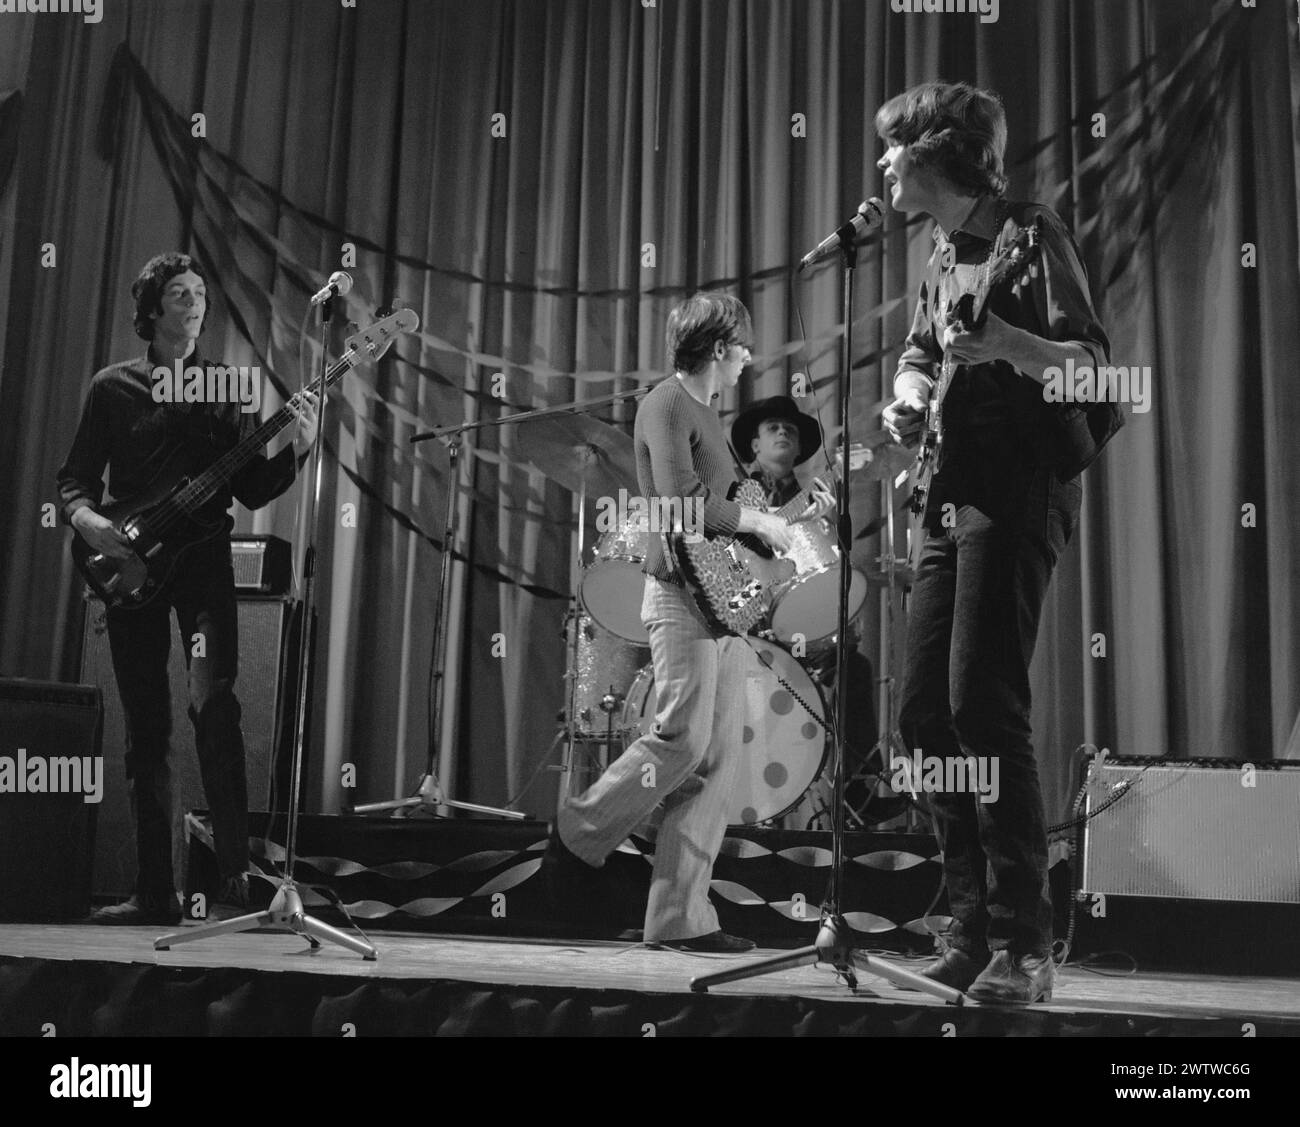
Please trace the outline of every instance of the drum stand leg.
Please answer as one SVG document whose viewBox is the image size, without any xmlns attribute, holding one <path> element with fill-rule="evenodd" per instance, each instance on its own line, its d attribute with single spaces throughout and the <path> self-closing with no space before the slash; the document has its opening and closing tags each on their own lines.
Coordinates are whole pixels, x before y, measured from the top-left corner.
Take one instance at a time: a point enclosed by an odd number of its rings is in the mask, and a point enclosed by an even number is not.
<svg viewBox="0 0 1300 1127">
<path fill-rule="evenodd" d="M 571 593 L 570 616 L 571 629 L 568 648 L 568 658 L 565 721 L 567 737 L 562 762 L 563 777 L 557 794 L 557 814 L 568 798 L 573 797 L 573 774 L 576 744 L 578 740 L 576 708 L 581 625 L 581 603 L 580 592 L 582 572 L 585 562 L 585 506 L 587 473 L 584 465 L 577 502 L 577 545 L 571 568 Z"/>
<path fill-rule="evenodd" d="M 877 790 L 892 784 L 888 781 L 898 774 L 909 799 L 905 820 L 906 832 L 923 832 L 920 813 L 924 811 L 911 771 L 912 757 L 899 727 L 898 686 L 894 671 L 896 648 L 895 616 L 899 590 L 899 561 L 895 553 L 894 480 L 887 477 L 881 482 L 882 492 L 881 504 L 885 515 L 884 537 L 881 556 L 877 559 L 887 580 L 881 592 L 881 640 L 879 652 L 880 673 L 876 681 L 880 687 L 880 708 L 879 737 L 864 763 L 864 773 L 872 762 L 878 762 L 880 771 Z M 871 802 L 869 796 L 861 808 L 853 813 L 861 823 Z M 900 759 L 907 766 L 899 766 Z"/>
</svg>

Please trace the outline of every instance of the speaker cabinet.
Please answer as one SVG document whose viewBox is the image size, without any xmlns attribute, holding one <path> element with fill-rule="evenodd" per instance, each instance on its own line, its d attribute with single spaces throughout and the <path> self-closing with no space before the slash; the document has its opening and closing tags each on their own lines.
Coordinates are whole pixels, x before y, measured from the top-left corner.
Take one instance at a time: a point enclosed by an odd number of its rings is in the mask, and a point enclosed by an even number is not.
<svg viewBox="0 0 1300 1127">
<path fill-rule="evenodd" d="M 132 893 L 137 869 L 135 835 L 125 772 L 125 721 L 113 671 L 103 602 L 87 598 L 80 679 L 85 683 L 103 691 L 105 795 L 98 812 L 94 866 L 93 892 L 99 896 L 125 897 Z M 235 690 L 241 704 L 250 808 L 266 800 L 271 790 L 277 727 L 277 710 L 281 651 L 291 606 L 285 599 L 238 599 L 239 669 Z M 174 626 L 168 670 L 172 711 L 171 767 L 176 801 L 173 813 L 173 866 L 177 889 L 184 889 L 185 847 L 182 819 L 186 810 L 207 808 L 188 710 L 187 674 L 181 640 Z"/>
<path fill-rule="evenodd" d="M 91 856 L 99 806 L 93 795 L 107 791 L 101 751 L 103 706 L 100 693 L 92 687 L 3 678 L 0 682 L 0 920 L 76 920 L 90 911 Z"/>
<path fill-rule="evenodd" d="M 1107 758 L 1087 769 L 1087 811 L 1101 811 L 1084 825 L 1081 884 L 1084 893 L 1155 898 L 1248 902 L 1263 904 L 1300 904 L 1300 764 L 1272 762 L 1253 764 L 1222 760 L 1181 761 Z"/>
</svg>

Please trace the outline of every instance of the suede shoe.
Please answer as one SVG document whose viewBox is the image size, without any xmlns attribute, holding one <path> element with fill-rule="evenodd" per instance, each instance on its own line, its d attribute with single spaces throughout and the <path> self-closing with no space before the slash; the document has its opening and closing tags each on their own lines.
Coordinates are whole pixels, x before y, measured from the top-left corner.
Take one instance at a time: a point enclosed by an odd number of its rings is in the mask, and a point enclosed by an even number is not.
<svg viewBox="0 0 1300 1127">
<path fill-rule="evenodd" d="M 984 1004 L 1026 1005 L 1051 1000 L 1055 975 L 1055 965 L 1051 956 L 1015 955 L 1005 949 L 994 953 L 988 965 L 965 992 L 970 998 Z"/>
<path fill-rule="evenodd" d="M 89 923 L 108 926 L 170 926 L 178 924 L 181 919 L 181 910 L 174 894 L 158 897 L 145 896 L 137 893 L 124 902 L 94 910 L 87 919 Z"/>
<path fill-rule="evenodd" d="M 749 939 L 730 935 L 720 929 L 701 936 L 675 940 L 662 940 L 647 945 L 647 947 L 695 953 L 741 954 L 754 949 L 756 945 L 754 941 Z"/>
<path fill-rule="evenodd" d="M 974 955 L 954 947 L 944 944 L 941 956 L 920 972 L 920 976 L 964 992 L 978 976 L 987 964 L 990 956 L 987 950 L 982 948 Z M 920 989 L 906 984 L 899 984 L 898 989 L 908 991 Z"/>
<path fill-rule="evenodd" d="M 974 955 L 950 946 L 945 949 L 939 959 L 921 972 L 922 977 L 964 992 L 975 982 L 990 960 L 990 955 L 986 950 Z"/>
</svg>

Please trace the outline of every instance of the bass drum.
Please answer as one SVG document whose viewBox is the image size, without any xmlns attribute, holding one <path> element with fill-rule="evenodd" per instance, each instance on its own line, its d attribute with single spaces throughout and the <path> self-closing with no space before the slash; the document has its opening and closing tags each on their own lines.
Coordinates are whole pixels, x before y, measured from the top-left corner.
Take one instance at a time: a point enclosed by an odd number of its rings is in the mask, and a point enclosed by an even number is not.
<svg viewBox="0 0 1300 1127">
<path fill-rule="evenodd" d="M 745 825 L 776 819 L 795 807 L 822 771 L 828 748 L 824 700 L 820 688 L 792 656 L 776 646 L 750 639 L 752 646 L 745 649 L 744 721 L 737 736 L 742 742 L 742 762 L 728 808 L 728 824 Z M 658 702 L 652 664 L 641 669 L 628 693 L 623 722 L 631 740 L 647 733 L 653 721 Z M 805 704 L 796 700 L 791 688 Z"/>
</svg>

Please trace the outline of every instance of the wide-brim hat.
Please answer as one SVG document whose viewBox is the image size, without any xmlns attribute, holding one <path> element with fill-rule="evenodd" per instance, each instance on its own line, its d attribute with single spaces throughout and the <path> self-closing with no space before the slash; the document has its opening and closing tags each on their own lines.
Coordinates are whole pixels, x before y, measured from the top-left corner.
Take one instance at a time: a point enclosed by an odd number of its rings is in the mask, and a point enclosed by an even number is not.
<svg viewBox="0 0 1300 1127">
<path fill-rule="evenodd" d="M 800 453 L 793 464 L 801 464 L 813 456 L 821 446 L 823 439 L 821 426 L 816 418 L 800 411 L 793 399 L 788 396 L 778 395 L 759 401 L 739 414 L 732 424 L 731 433 L 732 444 L 738 456 L 745 462 L 753 461 L 752 443 L 762 422 L 772 419 L 785 419 L 796 424 L 800 440 Z"/>
</svg>

